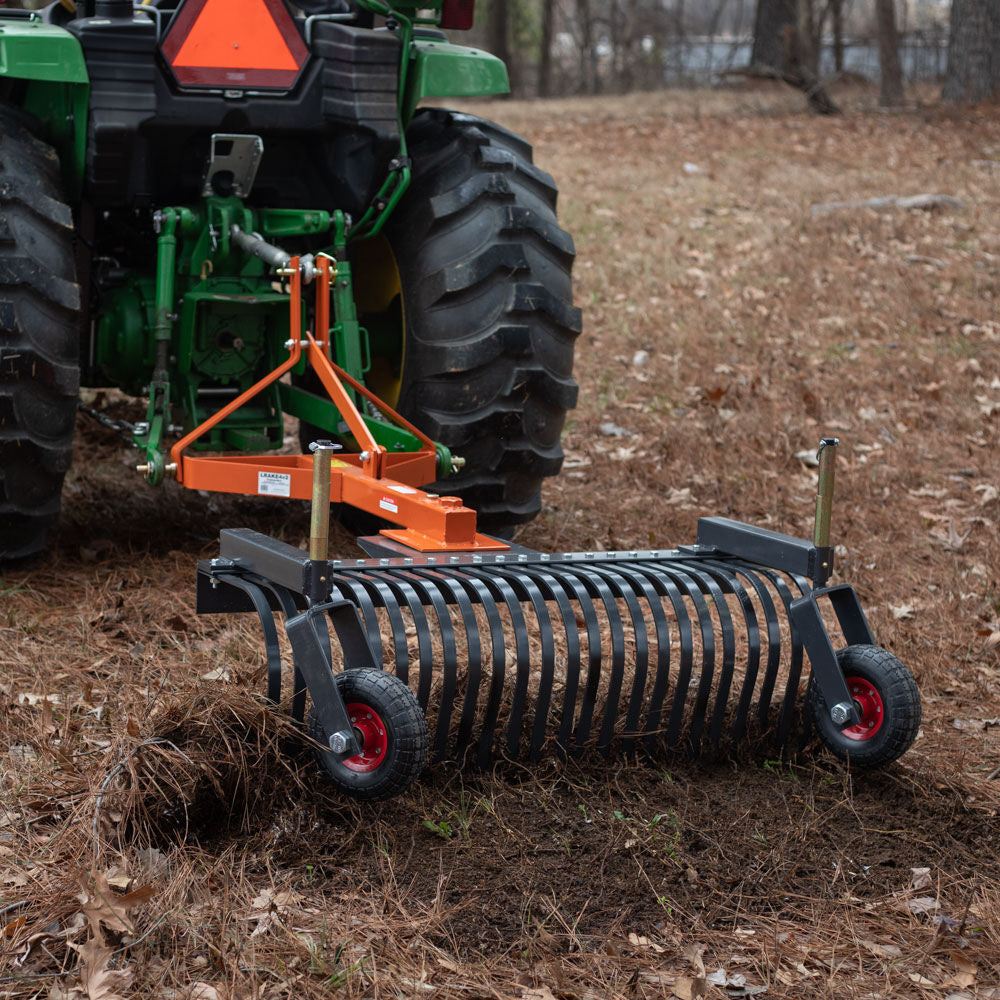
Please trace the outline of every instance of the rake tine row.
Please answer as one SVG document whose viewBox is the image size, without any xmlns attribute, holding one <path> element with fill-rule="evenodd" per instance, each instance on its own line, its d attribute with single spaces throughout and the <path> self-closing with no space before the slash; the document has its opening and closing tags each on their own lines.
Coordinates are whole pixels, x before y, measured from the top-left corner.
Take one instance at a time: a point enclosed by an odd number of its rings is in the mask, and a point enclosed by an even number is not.
<svg viewBox="0 0 1000 1000">
<path fill-rule="evenodd" d="M 378 613 L 384 612 L 394 649 L 392 668 L 401 679 L 409 681 L 407 618 L 416 637 L 417 697 L 422 709 L 437 708 L 432 749 L 437 760 L 447 756 L 453 715 L 460 713 L 454 752 L 462 757 L 473 741 L 477 713 L 482 718 L 476 754 L 479 765 L 488 765 L 496 741 L 512 758 L 521 754 L 532 678 L 536 679 L 526 751 L 530 761 L 539 758 L 549 733 L 549 713 L 559 716 L 555 743 L 561 753 L 580 753 L 596 735 L 596 748 L 607 755 L 618 732 L 625 752 L 634 751 L 637 739 L 651 753 L 662 745 L 697 753 L 705 739 L 714 748 L 722 744 L 737 664 L 737 648 L 744 653 L 743 676 L 729 734 L 734 745 L 743 741 L 756 695 L 758 725 L 766 725 L 782 658 L 781 626 L 772 594 L 777 594 L 786 616 L 793 594 L 782 574 L 736 563 L 662 556 L 658 559 L 564 562 L 448 566 L 382 566 L 383 560 L 365 560 L 359 568 L 342 569 L 332 577 L 334 590 L 357 606 L 377 661 L 386 659 Z M 793 638 L 777 738 L 783 745 L 790 733 L 802 660 L 801 643 Z M 503 691 L 513 681 L 505 736 L 495 741 Z M 475 608 L 483 609 L 489 634 L 490 663 L 483 663 L 486 646 Z M 434 707 L 430 703 L 434 673 L 442 678 Z M 800 576 L 792 581 L 800 593 L 808 593 L 810 583 Z M 455 705 L 459 676 L 466 687 L 461 706 Z M 484 708 L 477 712 L 483 684 L 489 685 Z M 557 635 L 561 640 L 562 669 L 557 671 Z M 757 690 L 764 643 L 767 663 Z M 513 671 L 508 668 L 507 648 L 513 644 Z M 529 639 L 534 635 L 540 651 L 533 657 Z M 733 594 L 738 608 L 735 615 L 726 597 Z M 760 617 L 767 623 L 763 644 Z M 498 609 L 506 610 L 507 630 Z"/>
</svg>

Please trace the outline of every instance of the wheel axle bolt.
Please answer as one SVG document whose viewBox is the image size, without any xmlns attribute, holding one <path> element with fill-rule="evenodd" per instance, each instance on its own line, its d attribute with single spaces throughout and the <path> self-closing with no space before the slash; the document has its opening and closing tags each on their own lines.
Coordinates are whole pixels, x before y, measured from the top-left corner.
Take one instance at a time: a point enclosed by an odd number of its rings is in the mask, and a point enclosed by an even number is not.
<svg viewBox="0 0 1000 1000">
<path fill-rule="evenodd" d="M 834 724 L 839 726 L 845 724 L 851 716 L 851 706 L 845 703 L 837 703 L 830 708 L 830 717 Z"/>
<path fill-rule="evenodd" d="M 348 746 L 349 739 L 348 734 L 342 731 L 334 732 L 330 737 L 328 741 L 331 751 L 337 754 L 341 754 L 345 752 Z"/>
</svg>

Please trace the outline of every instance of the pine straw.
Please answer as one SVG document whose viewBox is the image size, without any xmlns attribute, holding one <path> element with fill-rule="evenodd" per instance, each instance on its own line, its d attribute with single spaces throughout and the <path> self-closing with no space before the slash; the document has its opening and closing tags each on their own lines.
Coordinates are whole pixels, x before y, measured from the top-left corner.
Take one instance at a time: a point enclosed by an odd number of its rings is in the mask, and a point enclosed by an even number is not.
<svg viewBox="0 0 1000 1000">
<path fill-rule="evenodd" d="M 924 700 L 924 729 L 913 750 L 885 776 L 850 775 L 822 758 L 691 767 L 686 764 L 508 764 L 479 779 L 437 767 L 400 801 L 363 809 L 330 797 L 306 751 L 288 751 L 289 724 L 257 699 L 266 672 L 256 623 L 194 616 L 193 558 L 213 553 L 217 528 L 247 524 L 298 544 L 305 517 L 293 507 L 136 488 L 122 453 L 83 430 L 86 456 L 68 475 L 65 526 L 48 561 L 6 572 L 0 591 L 0 719 L 7 739 L 0 802 L 0 997 L 96 993 L 98 975 L 122 995 L 142 997 L 498 997 L 537 1000 L 712 994 L 706 977 L 720 967 L 775 997 L 939 997 L 1000 987 L 1000 861 L 994 828 L 1000 801 L 999 577 L 997 462 L 996 175 L 1000 125 L 986 112 L 850 115 L 822 124 L 751 94 L 496 105 L 483 109 L 534 139 L 538 162 L 558 176 L 562 219 L 578 243 L 576 279 L 587 325 L 577 353 L 581 398 L 563 437 L 571 461 L 520 541 L 544 550 L 670 545 L 692 540 L 697 513 L 721 514 L 807 533 L 814 476 L 794 456 L 831 430 L 843 438 L 834 521 L 842 578 L 857 586 L 879 638 L 914 669 Z M 870 213 L 813 219 L 810 203 L 929 190 L 960 195 L 965 213 Z M 623 444 L 600 433 L 609 419 L 633 432 Z"/>
</svg>

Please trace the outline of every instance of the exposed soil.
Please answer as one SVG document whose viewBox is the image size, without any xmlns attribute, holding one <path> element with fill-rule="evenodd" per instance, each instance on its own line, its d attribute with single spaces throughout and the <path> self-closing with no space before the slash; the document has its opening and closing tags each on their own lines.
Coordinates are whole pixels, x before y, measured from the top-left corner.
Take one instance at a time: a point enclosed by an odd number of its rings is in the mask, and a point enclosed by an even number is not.
<svg viewBox="0 0 1000 1000">
<path fill-rule="evenodd" d="M 528 138 L 561 187 L 561 222 L 577 238 L 577 294 L 586 326 L 577 351 L 581 401 L 566 427 L 567 468 L 547 489 L 543 513 L 517 540 L 543 550 L 668 546 L 693 541 L 698 514 L 724 514 L 796 534 L 810 534 L 816 473 L 798 457 L 827 433 L 842 438 L 834 521 L 840 577 L 857 586 L 878 638 L 910 666 L 923 695 L 923 728 L 911 752 L 883 773 L 853 773 L 815 748 L 795 763 L 746 753 L 732 760 L 502 762 L 486 776 L 436 764 L 409 794 L 379 806 L 355 806 L 331 794 L 281 715 L 263 707 L 265 663 L 256 621 L 194 615 L 194 560 L 213 556 L 219 527 L 249 526 L 298 544 L 309 531 L 303 506 L 145 488 L 113 433 L 82 417 L 61 527 L 47 558 L 6 570 L 0 583 L 0 687 L 6 758 L 0 814 L 0 997 L 523 997 L 529 1000 L 716 995 L 782 997 L 1000 996 L 1000 555 L 997 432 L 1000 415 L 1000 118 L 993 107 L 955 113 L 932 106 L 891 117 L 869 109 L 867 92 L 837 95 L 851 110 L 835 121 L 800 114 L 799 96 L 761 88 L 737 93 L 475 106 Z M 922 193 L 955 195 L 963 209 L 848 209 L 814 215 L 813 203 Z M 110 394 L 93 405 L 136 420 L 143 406 Z M 336 551 L 353 556 L 353 539 L 337 529 Z"/>
</svg>

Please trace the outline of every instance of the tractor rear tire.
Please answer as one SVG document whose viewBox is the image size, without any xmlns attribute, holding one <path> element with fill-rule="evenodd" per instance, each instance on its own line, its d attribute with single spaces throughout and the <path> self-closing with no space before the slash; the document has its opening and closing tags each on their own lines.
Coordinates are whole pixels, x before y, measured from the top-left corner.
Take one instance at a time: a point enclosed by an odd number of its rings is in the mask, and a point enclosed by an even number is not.
<svg viewBox="0 0 1000 1000">
<path fill-rule="evenodd" d="M 62 198 L 58 159 L 53 149 L 32 134 L 24 117 L 11 109 L 0 108 L 0 561 L 31 556 L 44 548 L 49 530 L 58 518 L 63 480 L 70 463 L 80 378 L 79 367 L 81 315 L 80 292 L 76 280 L 72 213 Z"/>
<path fill-rule="evenodd" d="M 551 176 L 533 165 L 531 145 L 512 133 L 482 118 L 436 109 L 418 111 L 407 133 L 412 164 L 412 184 L 386 226 L 384 242 L 401 291 L 393 305 L 405 338 L 388 360 L 396 375 L 391 393 L 375 389 L 420 429 L 466 460 L 465 470 L 428 488 L 438 493 L 459 495 L 479 513 L 479 531 L 507 535 L 540 512 L 542 480 L 559 472 L 563 459 L 560 438 L 567 410 L 575 406 L 578 390 L 572 375 L 574 344 L 581 327 L 580 311 L 572 306 L 571 269 L 575 254 L 573 240 L 556 222 L 557 191 Z M 355 268 L 363 326 L 386 327 L 385 316 L 365 315 L 365 267 Z"/>
</svg>

